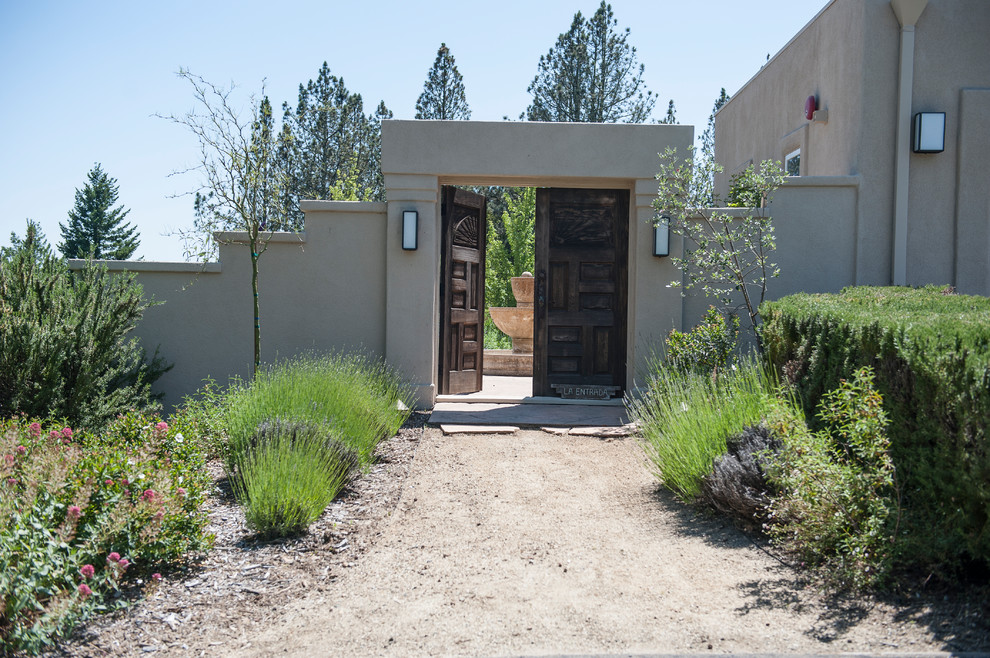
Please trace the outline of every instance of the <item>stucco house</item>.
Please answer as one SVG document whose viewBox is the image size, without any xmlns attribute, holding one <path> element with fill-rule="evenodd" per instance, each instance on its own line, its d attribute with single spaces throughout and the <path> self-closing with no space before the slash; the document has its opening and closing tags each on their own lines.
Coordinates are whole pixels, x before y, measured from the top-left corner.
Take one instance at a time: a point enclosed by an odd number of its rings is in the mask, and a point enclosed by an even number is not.
<svg viewBox="0 0 990 658">
<path fill-rule="evenodd" d="M 790 180 L 788 187 L 802 186 L 808 205 L 822 200 L 811 190 L 830 185 L 854 189 L 853 207 L 835 207 L 834 227 L 815 248 L 841 253 L 845 245 L 853 249 L 850 283 L 885 285 L 948 284 L 967 294 L 990 295 L 990 3 L 985 0 L 832 0 L 720 110 L 716 117 L 715 153 L 726 173 L 720 183 L 724 191 L 731 176 L 753 162 L 771 159 L 783 161 L 802 181 Z"/>
</svg>

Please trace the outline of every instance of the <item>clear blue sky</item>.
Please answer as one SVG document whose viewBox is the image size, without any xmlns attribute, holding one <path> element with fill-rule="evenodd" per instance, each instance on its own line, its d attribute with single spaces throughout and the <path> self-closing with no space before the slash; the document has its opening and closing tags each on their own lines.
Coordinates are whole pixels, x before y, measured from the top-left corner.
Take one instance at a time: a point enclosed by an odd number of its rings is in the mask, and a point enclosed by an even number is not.
<svg viewBox="0 0 990 658">
<path fill-rule="evenodd" d="M 501 0 L 497 2 L 399 2 L 383 0 L 276 3 L 247 0 L 235 3 L 180 0 L 165 2 L 0 1 L 0 124 L 3 134 L 0 164 L 0 245 L 8 245 L 11 230 L 22 236 L 27 217 L 39 222 L 53 246 L 61 240 L 59 228 L 94 162 L 119 181 L 121 203 L 131 210 L 128 220 L 139 226 L 141 244 L 135 256 L 151 260 L 182 260 L 179 239 L 161 235 L 170 228 L 189 228 L 192 223 L 192 200 L 183 194 L 197 188 L 195 175 L 170 176 L 171 172 L 195 165 L 199 151 L 192 134 L 154 114 L 181 114 L 195 107 L 189 84 L 174 74 L 182 66 L 216 83 L 237 83 L 245 109 L 264 78 L 274 107 L 295 103 L 298 85 L 314 77 L 323 61 L 364 99 L 366 114 L 382 99 L 398 118 L 413 118 L 415 102 L 441 42 L 447 42 L 463 76 L 473 120 L 500 120 L 505 115 L 516 118 L 530 102 L 526 88 L 535 75 L 539 58 L 569 26 L 575 12 L 592 15 L 599 4 L 591 0 Z M 826 0 L 655 0 L 643 1 L 613 0 L 612 6 L 620 28 L 629 27 L 648 86 L 660 96 L 653 114 L 662 118 L 669 98 L 675 101 L 680 122 L 693 125 L 700 136 L 721 86 L 734 93 L 826 4 Z"/>
</svg>

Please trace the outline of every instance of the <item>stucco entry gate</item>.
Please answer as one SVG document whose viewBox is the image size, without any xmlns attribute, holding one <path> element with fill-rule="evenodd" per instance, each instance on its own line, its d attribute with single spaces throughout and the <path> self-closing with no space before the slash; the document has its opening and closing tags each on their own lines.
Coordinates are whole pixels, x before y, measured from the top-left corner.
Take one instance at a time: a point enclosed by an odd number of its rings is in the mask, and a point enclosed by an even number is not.
<svg viewBox="0 0 990 658">
<path fill-rule="evenodd" d="M 387 197 L 385 358 L 415 384 L 421 406 L 432 406 L 444 378 L 442 340 L 449 340 L 449 301 L 440 297 L 444 244 L 442 186 L 491 185 L 546 187 L 538 192 L 537 249 L 537 320 L 534 391 L 538 395 L 556 395 L 555 384 L 590 383 L 630 390 L 653 341 L 672 327 L 681 327 L 683 306 L 678 292 L 662 285 L 679 275 L 667 258 L 653 257 L 652 202 L 655 197 L 658 154 L 671 146 L 684 153 L 694 138 L 691 126 L 451 121 L 387 121 L 383 123 L 382 162 Z M 403 212 L 416 210 L 419 220 L 416 250 L 402 250 Z M 482 366 L 480 351 L 471 363 Z M 545 307 L 539 309 L 541 285 Z M 551 213 L 551 206 L 563 208 L 563 212 Z"/>
</svg>

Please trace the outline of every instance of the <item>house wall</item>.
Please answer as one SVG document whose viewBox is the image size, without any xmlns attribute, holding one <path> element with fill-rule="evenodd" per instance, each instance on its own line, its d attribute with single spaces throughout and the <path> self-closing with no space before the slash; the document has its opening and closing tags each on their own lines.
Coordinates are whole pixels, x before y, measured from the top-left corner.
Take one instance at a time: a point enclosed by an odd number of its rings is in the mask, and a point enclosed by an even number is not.
<svg viewBox="0 0 990 658">
<path fill-rule="evenodd" d="M 306 214 L 306 233 L 275 233 L 259 263 L 259 290 L 263 363 L 312 350 L 360 350 L 382 357 L 385 351 L 385 276 L 383 260 L 387 206 L 382 203 L 303 201 L 302 208 Z M 158 345 L 161 355 L 175 366 L 155 384 L 155 391 L 165 393 L 164 403 L 171 407 L 201 386 L 203 378 L 212 377 L 224 384 L 230 376 L 249 377 L 253 366 L 253 319 L 250 261 L 244 234 L 224 233 L 217 264 L 105 261 L 110 270 L 134 272 L 146 299 L 164 302 L 147 310 L 135 333 L 150 354 Z M 70 267 L 82 268 L 86 261 L 70 261 Z"/>
<path fill-rule="evenodd" d="M 716 119 L 716 158 L 728 173 L 718 181 L 723 192 L 728 188 L 728 176 L 751 162 L 769 158 L 780 159 L 798 143 L 802 146 L 802 175 L 855 176 L 859 178 L 855 284 L 887 285 L 893 282 L 895 189 L 901 26 L 888 0 L 833 0 L 727 103 Z M 905 260 L 907 285 L 950 284 L 970 294 L 990 294 L 987 184 L 989 170 L 984 156 L 990 128 L 984 95 L 990 87 L 990 59 L 986 36 L 990 31 L 990 4 L 982 0 L 929 0 L 913 31 L 915 41 L 910 112 L 946 111 L 946 150 L 938 154 L 909 154 Z M 820 107 L 828 110 L 828 123 L 806 121 L 803 115 L 804 99 L 816 92 Z"/>
</svg>

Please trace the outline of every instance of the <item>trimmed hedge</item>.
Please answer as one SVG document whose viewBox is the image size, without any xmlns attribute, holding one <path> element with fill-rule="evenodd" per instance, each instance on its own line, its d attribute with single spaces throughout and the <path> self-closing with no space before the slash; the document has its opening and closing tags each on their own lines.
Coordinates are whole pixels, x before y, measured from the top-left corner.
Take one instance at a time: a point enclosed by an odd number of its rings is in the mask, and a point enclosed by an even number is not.
<svg viewBox="0 0 990 658">
<path fill-rule="evenodd" d="M 972 559 L 990 566 L 990 449 L 987 428 L 990 418 L 990 298 L 950 294 L 951 290 L 929 286 L 921 289 L 862 287 L 845 288 L 840 294 L 797 294 L 762 305 L 762 341 L 768 360 L 798 391 L 810 422 L 815 423 L 814 411 L 824 393 L 833 389 L 862 366 L 872 366 L 891 422 L 889 433 L 904 513 L 898 535 L 902 563 L 932 569 L 953 569 Z"/>
</svg>

